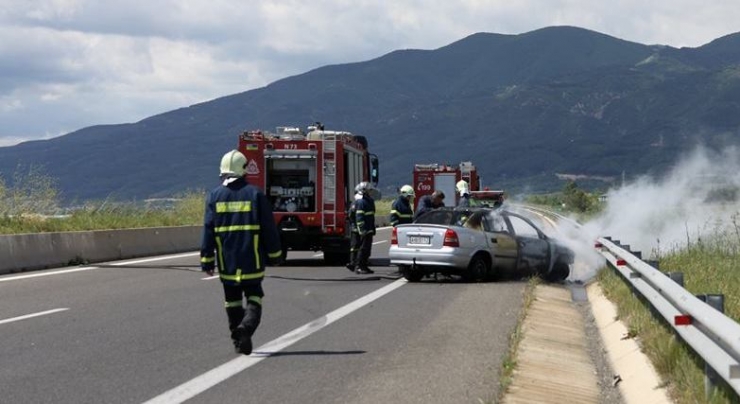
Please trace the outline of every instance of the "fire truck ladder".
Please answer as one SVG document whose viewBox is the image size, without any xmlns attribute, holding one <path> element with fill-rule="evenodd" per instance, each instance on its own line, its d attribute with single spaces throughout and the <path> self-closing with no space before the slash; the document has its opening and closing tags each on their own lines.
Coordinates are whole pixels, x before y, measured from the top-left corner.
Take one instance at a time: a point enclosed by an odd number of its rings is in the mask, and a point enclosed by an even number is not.
<svg viewBox="0 0 740 404">
<path fill-rule="evenodd" d="M 336 206 L 336 137 L 334 133 L 323 133 L 323 163 L 324 167 L 322 201 L 323 208 L 322 217 L 322 228 L 329 226 L 336 226 L 337 217 Z"/>
</svg>

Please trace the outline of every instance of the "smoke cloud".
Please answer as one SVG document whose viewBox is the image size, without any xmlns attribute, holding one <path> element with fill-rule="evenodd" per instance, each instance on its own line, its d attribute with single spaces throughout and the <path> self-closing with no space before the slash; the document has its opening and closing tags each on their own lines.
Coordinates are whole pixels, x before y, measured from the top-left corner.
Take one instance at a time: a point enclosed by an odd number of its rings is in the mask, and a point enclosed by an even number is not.
<svg viewBox="0 0 740 404">
<path fill-rule="evenodd" d="M 572 266 L 570 281 L 585 281 L 594 277 L 605 262 L 602 256 L 595 251 L 594 242 L 598 237 L 609 236 L 629 246 L 632 251 L 641 251 L 644 259 L 658 259 L 666 254 L 700 242 L 709 241 L 717 235 L 734 233 L 740 220 L 740 150 L 734 147 L 718 151 L 700 147 L 680 159 L 669 172 L 661 177 L 643 176 L 630 183 L 624 184 L 607 192 L 604 210 L 600 215 L 582 225 L 569 218 L 561 217 L 555 225 L 547 226 L 546 220 L 541 220 L 547 233 L 576 252 L 576 263 Z"/>
<path fill-rule="evenodd" d="M 739 211 L 738 199 L 740 186 L 740 151 L 733 147 L 720 152 L 700 148 L 680 160 L 662 180 L 656 180 L 650 177 L 641 177 L 633 183 L 614 189 L 607 193 L 607 204 L 602 215 L 584 225 L 586 233 L 612 237 L 630 246 L 633 251 L 642 251 L 645 258 L 656 258 L 668 251 L 685 248 L 689 244 L 710 238 L 714 235 L 725 231 L 731 226 Z"/>
</svg>

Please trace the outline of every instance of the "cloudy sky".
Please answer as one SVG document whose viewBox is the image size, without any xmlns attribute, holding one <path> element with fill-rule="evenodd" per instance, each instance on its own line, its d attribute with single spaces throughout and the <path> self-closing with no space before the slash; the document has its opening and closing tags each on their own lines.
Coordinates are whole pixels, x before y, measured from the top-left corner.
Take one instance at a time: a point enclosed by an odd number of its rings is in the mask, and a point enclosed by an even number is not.
<svg viewBox="0 0 740 404">
<path fill-rule="evenodd" d="M 477 32 L 517 34 L 553 25 L 574 25 L 640 43 L 695 47 L 727 34 L 740 31 L 740 0 L 619 0 L 607 1 L 579 0 L 271 0 L 0 0 L 0 146 L 13 145 L 25 140 L 50 138 L 94 124 L 134 122 L 161 112 L 264 86 L 275 80 L 328 64 L 365 61 L 397 49 L 434 49 Z"/>
</svg>

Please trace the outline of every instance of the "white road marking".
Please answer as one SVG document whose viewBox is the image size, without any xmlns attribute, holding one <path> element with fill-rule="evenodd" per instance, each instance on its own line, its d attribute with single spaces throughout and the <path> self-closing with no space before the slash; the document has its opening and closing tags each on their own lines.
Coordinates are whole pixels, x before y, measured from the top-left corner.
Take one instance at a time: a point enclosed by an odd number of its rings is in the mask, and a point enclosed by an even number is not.
<svg viewBox="0 0 740 404">
<path fill-rule="evenodd" d="M 79 268 L 71 269 L 39 273 L 26 275 L 15 276 L 0 278 L 0 282 L 4 282 L 16 280 L 26 279 L 40 277 L 62 274 L 98 269 L 97 267 L 83 267 Z"/>
<path fill-rule="evenodd" d="M 313 257 L 319 257 L 324 255 L 324 253 L 322 252 L 320 252 L 315 254 L 314 253 Z"/>
<path fill-rule="evenodd" d="M 99 267 L 93 266 L 85 267 L 38 273 L 0 278 L 0 282 L 19 280 L 63 274 L 100 269 Z M 117 262 L 109 265 L 114 266 L 119 266 L 151 262 L 169 259 L 179 258 L 199 255 L 199 253 L 187 253 L 183 254 L 171 255 L 166 256 L 143 259 L 132 261 Z"/>
<path fill-rule="evenodd" d="M 254 365 L 266 358 L 280 351 L 351 313 L 374 301 L 407 283 L 406 279 L 400 279 L 323 316 L 255 349 L 251 356 L 240 356 L 184 383 L 144 403 L 144 404 L 167 403 L 181 403 L 199 394 Z"/>
<path fill-rule="evenodd" d="M 219 275 L 216 275 L 212 276 L 201 278 L 201 280 L 207 280 L 218 279 L 219 277 Z"/>
<path fill-rule="evenodd" d="M 387 242 L 387 240 L 383 240 L 381 241 L 373 242 L 373 246 L 374 245 L 385 243 Z"/>
<path fill-rule="evenodd" d="M 0 320 L 0 324 L 10 323 L 12 322 L 24 320 L 32 318 L 46 315 L 64 311 L 69 310 L 69 308 L 57 308 L 59 309 L 54 309 L 36 313 L 21 316 L 7 319 L 3 320 Z"/>
</svg>

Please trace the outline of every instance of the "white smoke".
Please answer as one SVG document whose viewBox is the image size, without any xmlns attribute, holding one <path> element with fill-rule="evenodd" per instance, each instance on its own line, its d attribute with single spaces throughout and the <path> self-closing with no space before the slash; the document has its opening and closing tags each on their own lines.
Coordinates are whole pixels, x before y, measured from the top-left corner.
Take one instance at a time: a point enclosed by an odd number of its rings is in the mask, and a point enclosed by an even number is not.
<svg viewBox="0 0 740 404">
<path fill-rule="evenodd" d="M 737 148 L 730 148 L 718 153 L 704 148 L 699 148 L 691 154 L 681 159 L 663 179 L 659 180 L 646 176 L 607 193 L 607 204 L 602 214 L 584 225 L 584 229 L 588 234 L 613 237 L 630 246 L 633 251 L 643 251 L 643 258 L 656 258 L 668 251 L 679 249 L 723 231 L 733 224 L 733 217 L 740 209 L 737 199 L 740 182 L 740 154 Z"/>
<path fill-rule="evenodd" d="M 641 251 L 644 259 L 658 259 L 667 252 L 677 250 L 733 228 L 740 219 L 740 157 L 740 151 L 733 147 L 720 152 L 699 148 L 683 158 L 663 177 L 659 179 L 644 175 L 631 183 L 622 185 L 607 192 L 604 210 L 599 216 L 581 225 L 569 218 L 560 218 L 554 226 L 547 226 L 547 219 L 541 215 L 541 222 L 546 233 L 572 249 L 577 256 L 568 279 L 572 281 L 587 281 L 595 276 L 597 272 L 605 263 L 604 258 L 593 248 L 598 237 L 609 236 L 630 247 L 631 251 Z"/>
</svg>

